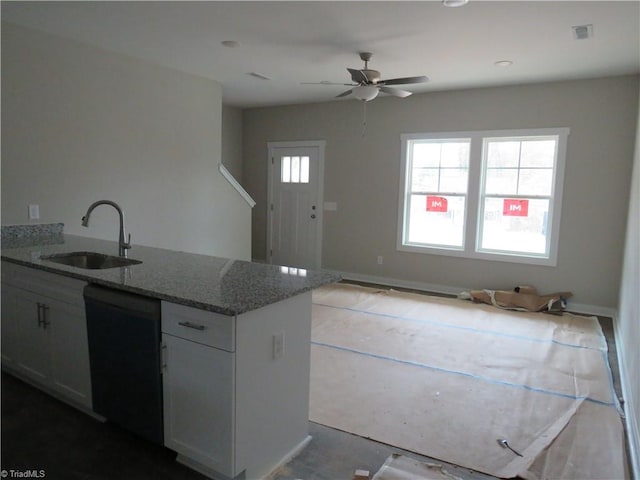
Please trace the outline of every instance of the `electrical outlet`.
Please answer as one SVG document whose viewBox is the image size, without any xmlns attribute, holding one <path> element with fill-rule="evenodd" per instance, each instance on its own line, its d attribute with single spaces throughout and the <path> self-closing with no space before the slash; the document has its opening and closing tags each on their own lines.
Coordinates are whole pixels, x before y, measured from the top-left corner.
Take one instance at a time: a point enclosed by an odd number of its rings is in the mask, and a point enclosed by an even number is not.
<svg viewBox="0 0 640 480">
<path fill-rule="evenodd" d="M 30 220 L 35 220 L 40 218 L 39 207 L 39 205 L 35 204 L 30 204 L 28 207 L 28 216 Z"/>
<path fill-rule="evenodd" d="M 273 359 L 276 360 L 284 356 L 284 332 L 279 332 L 274 334 L 272 338 L 273 342 Z"/>
<path fill-rule="evenodd" d="M 383 263 L 383 256 L 378 256 L 377 259 L 377 263 L 378 265 L 382 265 Z"/>
</svg>

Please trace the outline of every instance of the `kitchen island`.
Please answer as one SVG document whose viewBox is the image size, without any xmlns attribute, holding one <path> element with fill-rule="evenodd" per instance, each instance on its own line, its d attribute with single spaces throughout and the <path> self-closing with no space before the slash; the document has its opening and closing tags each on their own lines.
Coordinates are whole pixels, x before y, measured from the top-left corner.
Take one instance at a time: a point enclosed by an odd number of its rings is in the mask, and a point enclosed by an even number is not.
<svg viewBox="0 0 640 480">
<path fill-rule="evenodd" d="M 37 238 L 28 236 L 12 239 L 2 238 L 2 365 L 4 370 L 20 377 L 77 407 L 92 413 L 91 382 L 82 290 L 88 283 L 160 300 L 162 308 L 162 370 L 164 417 L 164 445 L 178 453 L 177 460 L 214 479 L 262 479 L 308 443 L 309 362 L 312 289 L 339 280 L 337 276 L 321 272 L 240 261 L 134 245 L 128 256 L 142 263 L 125 267 L 91 270 L 55 263 L 42 257 L 69 252 L 96 252 L 114 255 L 118 250 L 117 242 L 60 234 Z"/>
</svg>

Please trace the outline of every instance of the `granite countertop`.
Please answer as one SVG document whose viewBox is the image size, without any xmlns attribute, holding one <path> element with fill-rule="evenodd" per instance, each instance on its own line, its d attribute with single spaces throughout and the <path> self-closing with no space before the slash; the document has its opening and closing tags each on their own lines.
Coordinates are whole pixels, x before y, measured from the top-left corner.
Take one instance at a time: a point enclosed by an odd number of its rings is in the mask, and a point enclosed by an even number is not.
<svg viewBox="0 0 640 480">
<path fill-rule="evenodd" d="M 227 315 L 237 315 L 248 312 L 339 280 L 339 276 L 327 272 L 297 269 L 264 264 L 134 245 L 129 251 L 129 258 L 143 262 L 132 266 L 99 270 L 89 270 L 55 263 L 39 257 L 60 253 L 86 251 L 117 255 L 119 245 L 115 242 L 57 233 L 36 238 L 30 237 L 3 238 L 1 256 L 2 260 L 70 277 L 105 286 Z"/>
</svg>

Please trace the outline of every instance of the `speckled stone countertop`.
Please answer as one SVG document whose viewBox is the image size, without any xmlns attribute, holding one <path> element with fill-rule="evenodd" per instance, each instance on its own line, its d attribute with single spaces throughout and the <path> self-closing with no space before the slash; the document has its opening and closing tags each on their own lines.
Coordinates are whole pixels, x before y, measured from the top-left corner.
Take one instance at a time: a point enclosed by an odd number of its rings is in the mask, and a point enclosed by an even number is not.
<svg viewBox="0 0 640 480">
<path fill-rule="evenodd" d="M 240 315 L 341 279 L 336 275 L 320 271 L 304 270 L 223 258 L 134 245 L 128 254 L 130 258 L 143 262 L 132 266 L 99 270 L 89 270 L 60 264 L 39 258 L 47 255 L 70 252 L 97 252 L 117 256 L 118 246 L 115 242 L 63 234 L 57 234 L 34 241 L 33 237 L 3 238 L 1 256 L 2 260 L 118 289 L 228 315 Z"/>
</svg>

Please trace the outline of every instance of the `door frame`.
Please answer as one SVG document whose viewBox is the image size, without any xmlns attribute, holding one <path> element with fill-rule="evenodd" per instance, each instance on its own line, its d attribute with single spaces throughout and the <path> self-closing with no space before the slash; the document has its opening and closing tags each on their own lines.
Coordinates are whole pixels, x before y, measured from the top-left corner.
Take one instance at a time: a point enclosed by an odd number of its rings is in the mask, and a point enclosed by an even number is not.
<svg viewBox="0 0 640 480">
<path fill-rule="evenodd" d="M 324 196 L 324 168 L 326 140 L 310 140 L 308 141 L 289 141 L 267 142 L 267 164 L 268 168 L 267 175 L 267 237 L 265 257 L 267 263 L 272 264 L 273 224 L 273 212 L 272 208 L 273 202 L 274 148 L 317 148 L 318 152 L 317 199 L 317 218 L 316 241 L 317 249 L 314 261 L 314 269 L 320 269 L 322 264 L 322 241 L 324 204 L 323 200 Z"/>
</svg>

